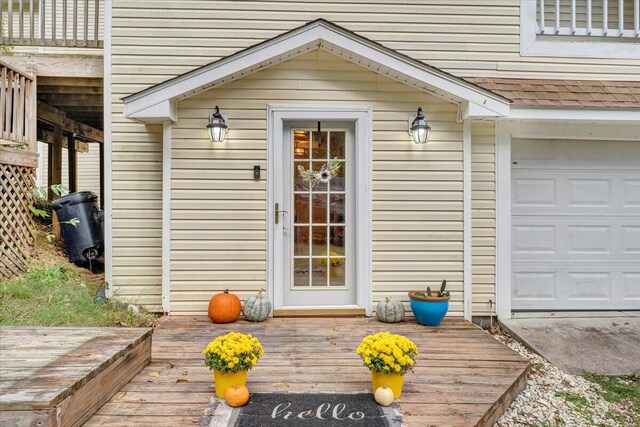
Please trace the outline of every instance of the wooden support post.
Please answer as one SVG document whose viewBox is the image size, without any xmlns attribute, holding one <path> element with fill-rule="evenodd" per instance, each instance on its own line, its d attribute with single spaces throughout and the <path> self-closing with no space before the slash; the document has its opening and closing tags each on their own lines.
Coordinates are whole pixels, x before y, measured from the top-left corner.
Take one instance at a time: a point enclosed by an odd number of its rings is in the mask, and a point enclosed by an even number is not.
<svg viewBox="0 0 640 427">
<path fill-rule="evenodd" d="M 48 179 L 49 191 L 49 198 L 52 200 L 57 197 L 51 190 L 51 185 L 60 184 L 62 183 L 62 150 L 63 146 L 62 139 L 63 136 L 62 127 L 59 123 L 54 126 L 54 143 L 50 146 L 49 157 L 49 175 Z"/>
<path fill-rule="evenodd" d="M 77 153 L 76 149 L 74 135 L 69 133 L 67 146 L 68 154 L 68 172 L 69 188 L 69 192 L 72 193 L 77 191 Z"/>
<path fill-rule="evenodd" d="M 51 182 L 53 174 L 53 156 L 54 146 L 51 142 L 51 144 L 46 144 L 47 150 L 47 158 L 48 156 L 47 165 L 47 196 L 49 200 L 52 200 L 53 194 L 51 188 Z"/>
</svg>

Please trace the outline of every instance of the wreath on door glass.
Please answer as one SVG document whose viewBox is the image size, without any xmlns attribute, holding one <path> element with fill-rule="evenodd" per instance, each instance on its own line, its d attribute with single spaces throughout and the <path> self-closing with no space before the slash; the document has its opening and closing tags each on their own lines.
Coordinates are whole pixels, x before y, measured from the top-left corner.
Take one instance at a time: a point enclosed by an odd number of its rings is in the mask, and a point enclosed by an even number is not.
<svg viewBox="0 0 640 427">
<path fill-rule="evenodd" d="M 332 159 L 322 166 L 319 171 L 315 171 L 311 169 L 306 169 L 301 165 L 298 166 L 298 172 L 302 179 L 313 187 L 319 183 L 328 183 L 336 174 L 339 170 L 341 166 L 339 161 L 336 159 Z"/>
</svg>

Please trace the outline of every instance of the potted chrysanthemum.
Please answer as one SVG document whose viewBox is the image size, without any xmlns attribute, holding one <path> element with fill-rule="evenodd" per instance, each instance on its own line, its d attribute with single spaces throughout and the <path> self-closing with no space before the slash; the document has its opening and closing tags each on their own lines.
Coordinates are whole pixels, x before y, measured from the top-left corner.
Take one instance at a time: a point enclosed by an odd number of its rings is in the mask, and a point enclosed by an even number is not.
<svg viewBox="0 0 640 427">
<path fill-rule="evenodd" d="M 258 339 L 249 334 L 231 332 L 225 335 L 220 336 L 211 341 L 202 352 L 205 356 L 204 364 L 214 371 L 214 376 L 216 396 L 224 399 L 227 388 L 237 385 L 246 386 L 247 372 L 257 363 L 259 358 L 264 355 L 264 351 Z"/>
<path fill-rule="evenodd" d="M 357 354 L 362 357 L 364 364 L 371 372 L 373 394 L 380 387 L 385 386 L 393 390 L 395 400 L 401 396 L 405 372 L 411 371 L 418 353 L 416 345 L 410 340 L 404 336 L 385 332 L 381 332 L 373 335 L 366 336 L 356 350 Z"/>
</svg>

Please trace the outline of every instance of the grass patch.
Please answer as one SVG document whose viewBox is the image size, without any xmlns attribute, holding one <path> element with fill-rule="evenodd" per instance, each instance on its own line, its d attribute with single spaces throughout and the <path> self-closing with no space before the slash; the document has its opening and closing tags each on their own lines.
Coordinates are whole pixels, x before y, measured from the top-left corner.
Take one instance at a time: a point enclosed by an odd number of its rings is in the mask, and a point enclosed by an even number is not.
<svg viewBox="0 0 640 427">
<path fill-rule="evenodd" d="M 608 376 L 590 373 L 584 373 L 586 379 L 599 385 L 601 389 L 596 391 L 604 400 L 615 405 L 622 410 L 622 414 L 616 414 L 616 420 L 634 426 L 640 426 L 640 374 L 629 375 L 625 376 Z"/>
<path fill-rule="evenodd" d="M 75 267 L 64 265 L 34 265 L 20 277 L 10 280 L 0 281 L 0 325 L 27 326 L 146 326 L 155 322 L 155 315 L 141 311 L 135 314 L 124 305 L 114 301 L 94 302 L 94 297 L 102 282 L 98 280 L 92 280 L 85 274 L 81 274 Z"/>
<path fill-rule="evenodd" d="M 564 398 L 568 402 L 572 404 L 579 411 L 583 411 L 589 407 L 589 400 L 585 397 L 577 394 L 566 392 L 556 392 L 556 396 Z"/>
</svg>

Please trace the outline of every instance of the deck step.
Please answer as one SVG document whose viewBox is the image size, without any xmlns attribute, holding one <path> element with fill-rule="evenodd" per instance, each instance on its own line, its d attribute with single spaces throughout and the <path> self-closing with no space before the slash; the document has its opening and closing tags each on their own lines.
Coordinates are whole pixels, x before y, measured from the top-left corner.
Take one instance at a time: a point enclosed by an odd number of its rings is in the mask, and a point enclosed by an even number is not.
<svg viewBox="0 0 640 427">
<path fill-rule="evenodd" d="M 151 361 L 151 348 L 153 329 L 145 328 L 126 329 L 122 328 L 63 328 L 1 327 L 0 332 L 0 407 L 0 425 L 7 426 L 39 425 L 44 426 L 80 426 L 88 419 Z"/>
</svg>

